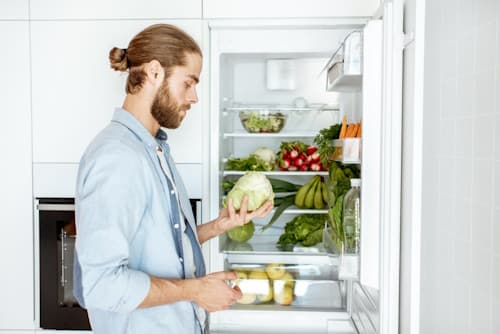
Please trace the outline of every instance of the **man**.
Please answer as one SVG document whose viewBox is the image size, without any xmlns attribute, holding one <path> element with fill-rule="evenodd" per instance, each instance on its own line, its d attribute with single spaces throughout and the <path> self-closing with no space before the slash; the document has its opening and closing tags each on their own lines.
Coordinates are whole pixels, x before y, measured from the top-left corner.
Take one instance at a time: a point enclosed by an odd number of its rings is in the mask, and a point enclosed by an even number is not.
<svg viewBox="0 0 500 334">
<path fill-rule="evenodd" d="M 133 38 L 127 49 L 113 48 L 110 52 L 111 67 L 116 70 L 129 72 L 126 88 L 127 94 L 122 108 L 116 109 L 111 122 L 90 144 L 80 162 L 76 193 L 77 232 L 75 264 L 75 295 L 88 312 L 94 334 L 127 333 L 154 333 L 191 334 L 204 332 L 207 312 L 225 309 L 242 296 L 240 290 L 229 286 L 225 280 L 236 279 L 236 273 L 222 272 L 206 275 L 200 244 L 230 229 L 245 224 L 254 218 L 266 216 L 273 207 L 270 201 L 257 210 L 247 214 L 246 200 L 237 214 L 230 202 L 215 220 L 199 226 L 195 225 L 186 191 L 170 155 L 166 133 L 159 127 L 178 128 L 192 105 L 197 102 L 196 85 L 199 81 L 203 55 L 195 41 L 183 31 L 171 25 L 160 24 L 148 27 Z"/>
</svg>

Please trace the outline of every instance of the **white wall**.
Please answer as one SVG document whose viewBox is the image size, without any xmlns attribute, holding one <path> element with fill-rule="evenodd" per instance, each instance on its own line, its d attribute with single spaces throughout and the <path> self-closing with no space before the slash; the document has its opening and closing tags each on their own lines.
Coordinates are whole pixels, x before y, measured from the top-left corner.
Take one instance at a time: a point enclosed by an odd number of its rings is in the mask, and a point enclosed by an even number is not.
<svg viewBox="0 0 500 334">
<path fill-rule="evenodd" d="M 495 0 L 434 0 L 426 2 L 426 25 L 424 107 L 423 131 L 424 137 L 422 212 L 421 333 L 500 333 L 500 242 L 498 238 L 500 234 L 500 102 L 498 98 L 500 85 L 500 2 Z"/>
</svg>

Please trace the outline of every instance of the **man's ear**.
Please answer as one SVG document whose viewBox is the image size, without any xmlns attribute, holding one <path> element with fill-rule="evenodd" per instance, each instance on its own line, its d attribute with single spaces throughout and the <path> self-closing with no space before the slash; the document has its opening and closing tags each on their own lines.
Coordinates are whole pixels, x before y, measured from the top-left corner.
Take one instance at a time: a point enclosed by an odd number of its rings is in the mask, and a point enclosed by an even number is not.
<svg viewBox="0 0 500 334">
<path fill-rule="evenodd" d="M 153 59 L 148 63 L 146 64 L 146 68 L 145 68 L 148 79 L 155 88 L 156 88 L 160 87 L 163 81 L 165 73 L 163 67 L 160 63 L 160 62 L 155 59 Z"/>
</svg>

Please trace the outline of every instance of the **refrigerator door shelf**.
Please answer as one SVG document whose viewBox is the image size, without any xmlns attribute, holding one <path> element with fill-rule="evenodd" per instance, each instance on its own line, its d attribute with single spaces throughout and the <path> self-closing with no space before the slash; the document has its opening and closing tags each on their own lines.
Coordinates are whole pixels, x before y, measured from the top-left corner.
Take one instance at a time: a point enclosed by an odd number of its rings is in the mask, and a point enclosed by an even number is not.
<svg viewBox="0 0 500 334">
<path fill-rule="evenodd" d="M 372 333 L 374 334 L 379 333 L 380 326 L 378 312 L 379 314 L 379 296 L 378 291 L 363 288 L 359 283 L 355 283 L 353 286 L 352 310 L 351 311 L 353 321 L 355 325 L 360 333 Z"/>
<path fill-rule="evenodd" d="M 327 66 L 327 74 L 326 76 L 327 82 L 326 91 L 349 92 L 361 91 L 362 83 L 362 37 L 362 31 L 352 31 L 345 39 L 335 54 L 331 58 Z"/>
<path fill-rule="evenodd" d="M 361 164 L 361 138 L 346 138 L 344 139 L 333 140 L 333 146 L 335 149 L 332 158 L 332 160 L 340 162 L 344 164 Z"/>
<path fill-rule="evenodd" d="M 327 91 L 348 92 L 355 92 L 361 90 L 362 82 L 362 74 L 350 74 L 345 72 L 343 62 L 339 62 L 330 67 L 327 72 Z"/>
</svg>

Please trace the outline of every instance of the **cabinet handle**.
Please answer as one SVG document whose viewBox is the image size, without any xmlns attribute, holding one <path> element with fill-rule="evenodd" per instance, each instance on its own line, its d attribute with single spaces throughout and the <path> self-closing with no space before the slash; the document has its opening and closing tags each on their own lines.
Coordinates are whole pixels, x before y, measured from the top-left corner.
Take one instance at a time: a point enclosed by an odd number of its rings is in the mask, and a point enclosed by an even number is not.
<svg viewBox="0 0 500 334">
<path fill-rule="evenodd" d="M 38 203 L 37 208 L 39 211 L 74 211 L 75 209 L 75 205 L 73 204 L 39 204 Z"/>
</svg>

